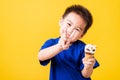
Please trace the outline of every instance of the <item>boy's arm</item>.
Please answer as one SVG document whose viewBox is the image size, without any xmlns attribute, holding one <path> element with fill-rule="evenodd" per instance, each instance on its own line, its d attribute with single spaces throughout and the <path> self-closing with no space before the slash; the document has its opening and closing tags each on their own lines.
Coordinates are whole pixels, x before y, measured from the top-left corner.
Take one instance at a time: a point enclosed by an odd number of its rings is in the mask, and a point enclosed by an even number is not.
<svg viewBox="0 0 120 80">
<path fill-rule="evenodd" d="M 71 45 L 69 40 L 68 40 L 63 37 L 62 36 L 57 44 L 44 49 L 40 50 L 38 54 L 38 59 L 41 61 L 47 60 L 55 56 L 60 52 L 63 50 L 67 49 L 67 47 L 68 49 L 70 45 Z"/>
<path fill-rule="evenodd" d="M 62 46 L 58 44 L 51 46 L 47 48 L 43 49 L 38 52 L 38 58 L 41 62 L 42 61 L 49 59 L 53 57 L 63 50 Z"/>
<path fill-rule="evenodd" d="M 38 59 L 41 61 L 43 61 L 51 58 L 55 56 L 60 52 L 63 50 L 68 49 L 66 48 L 70 48 L 68 47 L 72 44 L 70 44 L 70 40 L 68 38 L 67 40 L 66 33 L 66 28 L 64 32 L 62 36 L 61 34 L 61 38 L 60 38 L 58 43 L 57 44 L 47 48 L 40 50 L 38 54 Z"/>
<path fill-rule="evenodd" d="M 86 62 L 85 58 L 83 58 L 83 61 L 84 67 L 82 71 L 83 72 L 81 72 L 83 77 L 88 78 L 92 75 L 93 69 L 93 67 L 95 63 L 95 58 L 88 59 Z"/>
</svg>

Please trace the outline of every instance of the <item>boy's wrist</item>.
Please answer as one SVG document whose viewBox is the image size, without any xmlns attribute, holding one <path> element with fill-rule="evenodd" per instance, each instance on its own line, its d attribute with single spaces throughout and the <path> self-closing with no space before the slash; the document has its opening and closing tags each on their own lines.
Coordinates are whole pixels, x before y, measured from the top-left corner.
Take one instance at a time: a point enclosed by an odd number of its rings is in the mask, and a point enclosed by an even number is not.
<svg viewBox="0 0 120 80">
<path fill-rule="evenodd" d="M 60 50 L 64 50 L 63 49 L 62 45 L 58 43 L 57 46 L 58 46 Z"/>
<path fill-rule="evenodd" d="M 93 69 L 93 66 L 88 64 L 85 64 L 84 67 L 86 69 Z"/>
</svg>

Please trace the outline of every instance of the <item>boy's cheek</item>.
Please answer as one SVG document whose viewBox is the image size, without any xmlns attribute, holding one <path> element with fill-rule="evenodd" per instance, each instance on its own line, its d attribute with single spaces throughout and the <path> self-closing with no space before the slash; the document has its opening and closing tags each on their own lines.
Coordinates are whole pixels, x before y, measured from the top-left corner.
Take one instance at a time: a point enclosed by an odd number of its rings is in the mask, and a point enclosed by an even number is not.
<svg viewBox="0 0 120 80">
<path fill-rule="evenodd" d="M 64 33 L 67 28 L 68 27 L 63 26 L 61 27 L 60 28 L 60 33 Z"/>
<path fill-rule="evenodd" d="M 64 32 L 64 30 L 62 29 L 60 29 L 60 37 Z"/>
</svg>

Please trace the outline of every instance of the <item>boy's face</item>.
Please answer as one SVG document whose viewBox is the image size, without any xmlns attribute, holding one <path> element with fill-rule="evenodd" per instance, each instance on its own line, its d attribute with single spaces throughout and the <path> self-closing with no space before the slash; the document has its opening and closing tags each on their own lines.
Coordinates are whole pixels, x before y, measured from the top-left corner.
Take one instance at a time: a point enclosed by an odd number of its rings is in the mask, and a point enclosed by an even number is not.
<svg viewBox="0 0 120 80">
<path fill-rule="evenodd" d="M 83 37 L 84 34 L 83 34 L 86 24 L 82 17 L 77 14 L 73 12 L 71 12 L 66 16 L 64 17 L 66 18 L 62 18 L 59 23 L 60 25 L 60 36 L 61 34 L 61 37 L 66 30 L 66 36 L 70 36 L 68 37 L 72 40 L 70 41 L 73 42 Z"/>
</svg>

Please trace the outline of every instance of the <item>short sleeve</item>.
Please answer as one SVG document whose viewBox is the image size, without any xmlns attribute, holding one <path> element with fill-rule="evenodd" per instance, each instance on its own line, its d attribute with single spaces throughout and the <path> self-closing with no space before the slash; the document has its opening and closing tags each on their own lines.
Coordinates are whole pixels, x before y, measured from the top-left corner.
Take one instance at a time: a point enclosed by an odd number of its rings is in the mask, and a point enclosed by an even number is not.
<svg viewBox="0 0 120 80">
<path fill-rule="evenodd" d="M 53 45 L 54 45 L 54 39 L 50 39 L 46 41 L 43 45 L 40 50 L 44 49 Z M 40 64 L 44 66 L 48 64 L 50 61 L 50 59 L 44 61 L 40 61 L 39 59 Z"/>
<path fill-rule="evenodd" d="M 100 65 L 97 60 L 96 60 L 95 64 L 93 68 L 95 68 L 99 66 Z"/>
<path fill-rule="evenodd" d="M 46 41 L 42 46 L 40 50 L 42 50 L 43 49 L 51 46 L 54 45 L 54 39 L 50 39 Z"/>
</svg>

